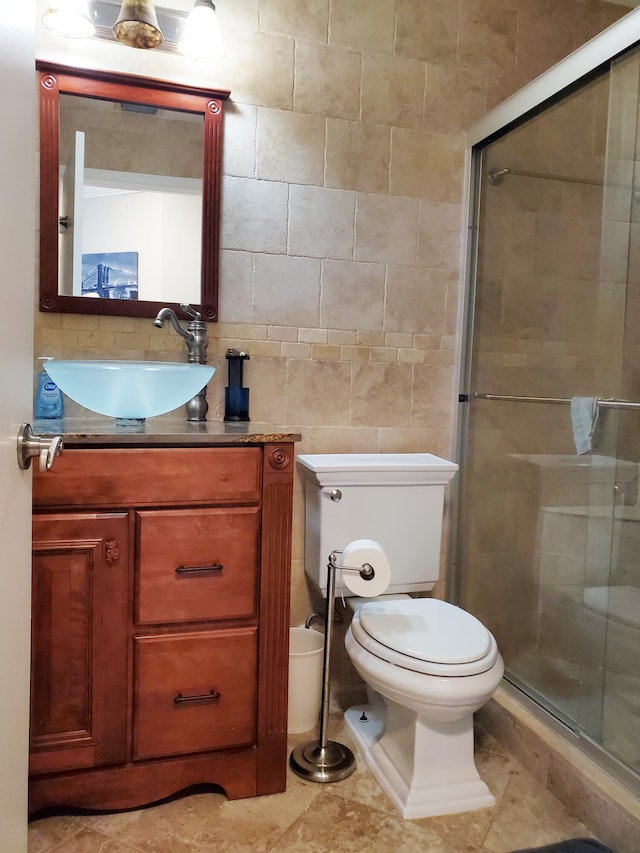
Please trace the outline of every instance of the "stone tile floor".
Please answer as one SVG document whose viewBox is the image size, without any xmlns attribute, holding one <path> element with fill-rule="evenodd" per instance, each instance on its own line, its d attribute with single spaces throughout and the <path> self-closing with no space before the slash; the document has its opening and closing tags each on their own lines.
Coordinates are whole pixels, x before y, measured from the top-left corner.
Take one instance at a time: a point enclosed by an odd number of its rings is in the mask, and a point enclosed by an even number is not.
<svg viewBox="0 0 640 853">
<path fill-rule="evenodd" d="M 593 836 L 576 818 L 489 735 L 477 729 L 476 761 L 480 774 L 496 797 L 496 807 L 462 814 L 409 821 L 403 820 L 371 775 L 341 719 L 331 717 L 329 737 L 351 746 L 357 757 L 357 770 L 346 780 L 325 785 L 302 780 L 290 771 L 286 793 L 229 802 L 220 793 L 196 793 L 135 811 L 94 815 L 45 817 L 30 822 L 28 853 L 215 853 L 250 851 L 265 853 L 332 851 L 370 853 L 503 853 L 575 837 Z M 311 739 L 313 735 L 290 736 L 290 747 Z"/>
</svg>

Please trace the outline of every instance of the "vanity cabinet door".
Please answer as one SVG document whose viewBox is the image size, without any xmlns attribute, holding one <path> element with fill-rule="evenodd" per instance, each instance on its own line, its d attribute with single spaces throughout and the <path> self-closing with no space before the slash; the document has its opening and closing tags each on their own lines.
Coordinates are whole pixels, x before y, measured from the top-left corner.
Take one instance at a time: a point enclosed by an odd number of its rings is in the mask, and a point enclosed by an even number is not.
<svg viewBox="0 0 640 853">
<path fill-rule="evenodd" d="M 126 761 L 127 710 L 128 550 L 128 513 L 34 515 L 33 532 L 32 672 L 30 739 L 30 773 L 37 774 L 122 763 Z"/>
</svg>

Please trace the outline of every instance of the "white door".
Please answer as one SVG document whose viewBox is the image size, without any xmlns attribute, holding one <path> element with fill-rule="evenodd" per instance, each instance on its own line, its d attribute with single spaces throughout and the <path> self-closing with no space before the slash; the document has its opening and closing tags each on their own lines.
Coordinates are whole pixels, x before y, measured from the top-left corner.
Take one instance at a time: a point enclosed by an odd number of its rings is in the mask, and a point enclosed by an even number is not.
<svg viewBox="0 0 640 853">
<path fill-rule="evenodd" d="M 0 141 L 0 349 L 0 547 L 0 765 L 0 849 L 5 853 L 25 853 L 27 846 L 27 782 L 30 646 L 31 538 L 31 471 L 21 471 L 17 465 L 16 438 L 20 424 L 31 419 L 32 405 L 36 171 L 35 136 L 36 125 L 35 46 L 35 0 L 0 3 L 0 77 L 3 81 Z"/>
</svg>

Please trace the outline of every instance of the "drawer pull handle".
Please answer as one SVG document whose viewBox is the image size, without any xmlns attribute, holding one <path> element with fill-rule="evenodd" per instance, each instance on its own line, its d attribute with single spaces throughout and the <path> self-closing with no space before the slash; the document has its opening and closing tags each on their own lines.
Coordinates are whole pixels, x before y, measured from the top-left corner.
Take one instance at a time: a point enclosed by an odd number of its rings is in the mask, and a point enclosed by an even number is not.
<svg viewBox="0 0 640 853">
<path fill-rule="evenodd" d="M 173 700 L 174 704 L 178 705 L 183 703 L 198 702 L 210 700 L 217 700 L 221 698 L 221 694 L 217 691 L 212 689 L 209 693 L 189 696 L 185 696 L 181 693 L 178 693 Z"/>
<path fill-rule="evenodd" d="M 223 569 L 223 564 L 217 563 L 212 563 L 211 565 L 195 566 L 190 566 L 186 567 L 182 565 L 178 566 L 175 571 L 177 575 L 186 574 L 191 574 L 207 572 L 221 572 Z"/>
</svg>

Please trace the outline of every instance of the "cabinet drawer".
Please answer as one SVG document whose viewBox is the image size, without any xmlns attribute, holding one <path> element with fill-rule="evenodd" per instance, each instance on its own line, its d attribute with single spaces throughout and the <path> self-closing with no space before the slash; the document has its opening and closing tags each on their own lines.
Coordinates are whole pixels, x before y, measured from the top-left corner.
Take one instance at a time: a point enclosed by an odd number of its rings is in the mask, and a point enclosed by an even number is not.
<svg viewBox="0 0 640 853">
<path fill-rule="evenodd" d="M 169 448 L 67 449 L 46 476 L 36 469 L 33 480 L 33 496 L 35 506 L 147 506 L 237 503 L 259 503 L 261 487 L 261 449 L 251 448 Z"/>
<path fill-rule="evenodd" d="M 256 615 L 260 512 L 255 506 L 234 508 L 152 511 L 137 511 L 138 545 L 137 563 L 138 573 L 137 622 L 141 624 L 246 617 Z"/>
<path fill-rule="evenodd" d="M 255 741 L 257 646 L 257 629 L 250 628 L 196 633 L 138 637 L 134 639 L 136 672 L 133 757 L 139 759 L 203 751 L 233 746 L 250 745 Z"/>
</svg>

